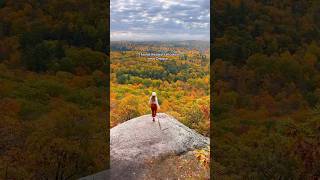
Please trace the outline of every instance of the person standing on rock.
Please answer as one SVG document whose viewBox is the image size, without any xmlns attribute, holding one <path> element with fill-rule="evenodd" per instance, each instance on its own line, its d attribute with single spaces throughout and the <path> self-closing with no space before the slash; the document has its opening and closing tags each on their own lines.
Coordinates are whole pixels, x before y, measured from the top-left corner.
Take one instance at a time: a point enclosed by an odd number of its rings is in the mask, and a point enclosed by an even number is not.
<svg viewBox="0 0 320 180">
<path fill-rule="evenodd" d="M 149 101 L 149 104 L 151 108 L 152 113 L 153 121 L 155 121 L 156 113 L 157 113 L 157 109 L 161 109 L 160 108 L 156 94 L 156 92 L 152 92 L 152 94 Z"/>
</svg>

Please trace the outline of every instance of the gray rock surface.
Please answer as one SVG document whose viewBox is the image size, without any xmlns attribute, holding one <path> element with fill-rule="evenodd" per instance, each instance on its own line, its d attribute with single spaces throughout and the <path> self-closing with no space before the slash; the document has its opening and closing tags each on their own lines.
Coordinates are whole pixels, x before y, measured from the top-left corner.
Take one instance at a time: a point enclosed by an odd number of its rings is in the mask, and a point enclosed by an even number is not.
<svg viewBox="0 0 320 180">
<path fill-rule="evenodd" d="M 110 133 L 111 169 L 89 176 L 80 179 L 84 180 L 123 179 L 139 179 L 139 177 L 143 171 L 144 163 L 147 160 L 152 158 L 163 157 L 172 154 L 180 154 L 203 147 L 209 146 L 209 139 L 192 130 L 181 123 L 171 116 L 164 113 L 158 113 L 157 117 L 154 123 L 150 114 L 138 117 L 122 123 L 111 129 Z"/>
</svg>

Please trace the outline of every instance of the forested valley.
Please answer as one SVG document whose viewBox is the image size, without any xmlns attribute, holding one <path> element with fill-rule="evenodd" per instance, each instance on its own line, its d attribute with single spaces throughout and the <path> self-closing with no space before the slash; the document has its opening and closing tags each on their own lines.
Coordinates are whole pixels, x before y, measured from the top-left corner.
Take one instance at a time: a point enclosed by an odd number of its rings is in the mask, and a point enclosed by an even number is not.
<svg viewBox="0 0 320 180">
<path fill-rule="evenodd" d="M 320 53 L 320 2 L 312 0 L 304 1 L 285 0 L 281 1 L 269 0 L 221 0 L 213 3 L 213 31 L 211 35 L 213 39 L 212 50 L 212 75 L 214 83 L 212 88 L 213 94 L 213 133 L 213 156 L 215 161 L 212 170 L 214 178 L 220 179 L 320 179 Z"/>
<path fill-rule="evenodd" d="M 173 116 L 189 127 L 208 137 L 210 133 L 210 95 L 209 50 L 209 42 L 203 41 L 174 41 L 170 42 L 111 42 L 111 59 L 111 98 L 110 102 L 111 116 L 111 127 L 123 122 L 144 114 L 152 113 L 148 103 L 151 92 L 155 91 L 158 97 L 160 106 L 160 112 L 164 112 Z M 149 59 L 149 57 L 143 57 L 138 54 L 147 52 L 162 55 L 168 55 L 160 58 L 168 58 L 165 60 Z M 174 53 L 176 56 L 169 56 Z"/>
<path fill-rule="evenodd" d="M 108 24 L 108 4 L 100 0 L 83 0 L 79 1 L 71 0 L 31 0 L 25 1 L 7 0 L 0 2 L 0 138 L 0 179 L 75 179 L 106 169 L 108 165 L 108 145 L 106 135 L 107 131 L 106 114 L 106 105 L 107 89 L 106 84 L 108 73 L 107 62 L 108 58 L 107 54 L 108 46 L 107 42 Z"/>
<path fill-rule="evenodd" d="M 170 115 L 188 127 L 201 134 L 207 137 L 210 137 L 210 76 L 209 69 L 210 65 L 209 61 L 210 57 L 209 41 L 115 41 L 111 41 L 111 70 L 110 79 L 111 83 L 110 96 L 110 107 L 111 119 L 110 124 L 111 128 L 125 122 L 149 113 L 151 123 L 152 119 L 149 101 L 152 92 L 156 92 L 160 106 L 158 113 L 163 113 Z M 154 170 L 150 170 L 152 166 L 147 168 L 151 179 L 161 179 L 165 178 L 174 179 L 208 179 L 210 170 L 210 148 L 207 146 L 190 151 L 190 156 L 178 154 L 161 158 L 156 158 L 152 161 Z M 154 124 L 158 129 L 158 124 L 165 124 L 170 119 L 161 119 L 159 114 L 155 117 L 158 123 Z M 165 137 L 173 133 L 167 133 L 164 131 L 162 135 Z M 144 56 L 140 54 L 151 54 L 151 56 Z M 183 135 L 175 135 L 181 138 Z M 141 131 L 141 136 L 145 133 Z M 160 143 L 166 144 L 166 141 Z M 167 127 L 166 129 L 171 128 L 175 127 Z M 149 132 L 146 128 L 144 131 Z"/>
</svg>

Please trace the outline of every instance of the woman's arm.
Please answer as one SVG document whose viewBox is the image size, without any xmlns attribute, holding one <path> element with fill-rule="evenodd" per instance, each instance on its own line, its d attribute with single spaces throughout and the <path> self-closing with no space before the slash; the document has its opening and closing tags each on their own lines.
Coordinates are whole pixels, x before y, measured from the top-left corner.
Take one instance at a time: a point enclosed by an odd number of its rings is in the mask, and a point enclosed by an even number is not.
<svg viewBox="0 0 320 180">
<path fill-rule="evenodd" d="M 160 109 L 160 105 L 159 105 L 157 97 L 156 96 L 156 100 L 157 108 Z"/>
</svg>

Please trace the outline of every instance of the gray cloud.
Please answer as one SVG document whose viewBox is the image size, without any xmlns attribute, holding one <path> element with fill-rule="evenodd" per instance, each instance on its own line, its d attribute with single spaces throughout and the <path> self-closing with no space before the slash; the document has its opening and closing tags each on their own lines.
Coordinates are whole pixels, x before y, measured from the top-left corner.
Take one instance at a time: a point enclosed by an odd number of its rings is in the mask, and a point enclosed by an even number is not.
<svg viewBox="0 0 320 180">
<path fill-rule="evenodd" d="M 210 4 L 209 0 L 131 0 L 111 0 L 111 40 L 209 40 L 210 14 Z"/>
</svg>

